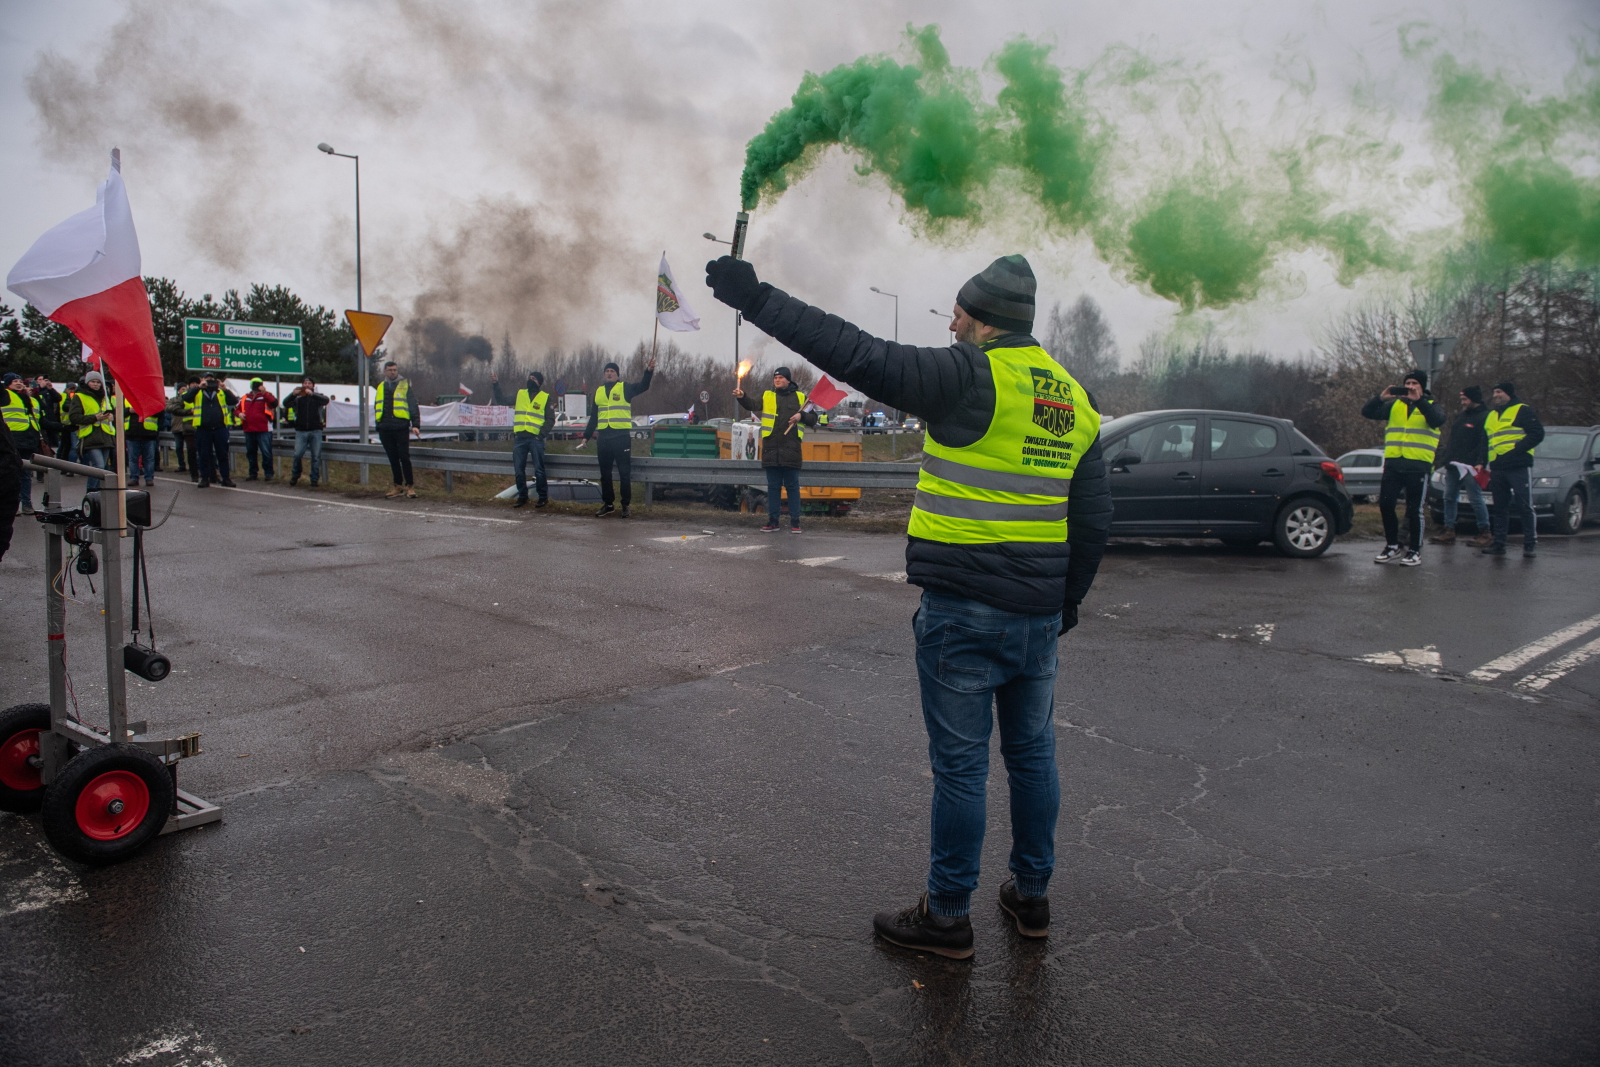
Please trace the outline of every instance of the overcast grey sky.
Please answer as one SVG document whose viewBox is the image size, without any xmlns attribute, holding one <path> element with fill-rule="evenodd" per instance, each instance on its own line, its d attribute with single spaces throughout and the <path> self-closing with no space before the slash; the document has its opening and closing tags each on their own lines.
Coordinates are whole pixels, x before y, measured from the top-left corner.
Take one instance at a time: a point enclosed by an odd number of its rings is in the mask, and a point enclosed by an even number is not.
<svg viewBox="0 0 1600 1067">
<path fill-rule="evenodd" d="M 190 295 L 278 281 L 336 309 L 355 305 L 350 163 L 315 151 L 319 140 L 362 155 L 365 299 L 368 310 L 445 314 L 496 339 L 506 330 L 524 353 L 590 340 L 625 348 L 650 332 L 656 257 L 665 248 L 706 332 L 679 339 L 704 352 L 731 352 L 732 315 L 703 288 L 704 232 L 731 230 L 745 143 L 786 103 L 805 73 L 899 47 L 905 24 L 939 23 L 955 64 L 974 68 L 1018 33 L 1053 43 L 1059 65 L 1085 67 L 1119 44 L 1163 62 L 1201 99 L 1201 116 L 1129 119 L 1118 179 L 1136 186 L 1157 171 L 1216 156 L 1205 130 L 1247 154 L 1321 130 L 1380 135 L 1405 149 L 1383 175 L 1352 176 L 1351 197 L 1392 213 L 1397 232 L 1421 249 L 1450 239 L 1460 211 L 1425 137 L 1426 62 L 1401 54 L 1400 27 L 1419 22 L 1452 55 L 1513 74 L 1540 92 L 1553 89 L 1600 27 L 1600 4 L 1564 1 L 1307 4 L 1240 2 L 934 2 L 676 3 L 669 0 L 531 4 L 494 0 L 7 0 L 0 24 L 0 115 L 9 164 L 0 175 L 0 260 L 8 267 L 44 229 L 90 203 L 113 144 L 121 146 L 147 274 L 173 276 Z M 1345 289 L 1318 253 L 1293 253 L 1275 264 L 1267 294 L 1248 305 L 1180 320 L 1173 306 L 1116 276 L 1083 241 L 1050 240 L 1019 226 L 983 232 L 955 247 L 917 240 L 883 182 L 857 177 L 839 152 L 752 221 L 750 256 L 765 279 L 887 336 L 893 305 L 868 287 L 900 292 L 900 338 L 931 345 L 947 335 L 928 309 L 948 307 L 959 284 L 998 254 L 1023 250 L 1039 274 L 1042 306 L 1088 292 L 1105 306 L 1127 359 L 1148 331 L 1215 325 L 1235 346 L 1258 345 L 1289 357 L 1310 349 L 1330 315 L 1400 278 L 1373 276 Z"/>
</svg>

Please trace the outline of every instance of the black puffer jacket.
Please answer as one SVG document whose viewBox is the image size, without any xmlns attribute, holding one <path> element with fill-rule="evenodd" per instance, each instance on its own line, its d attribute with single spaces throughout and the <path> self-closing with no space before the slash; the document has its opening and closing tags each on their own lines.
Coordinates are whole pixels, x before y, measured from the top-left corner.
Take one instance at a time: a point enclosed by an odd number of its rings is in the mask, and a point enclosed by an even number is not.
<svg viewBox="0 0 1600 1067">
<path fill-rule="evenodd" d="M 742 309 L 746 319 L 829 374 L 881 402 L 925 419 L 932 439 L 949 447 L 967 447 L 983 437 L 993 417 L 996 396 L 988 359 L 981 348 L 961 342 L 947 348 L 919 348 L 885 341 L 763 283 Z M 1077 604 L 1086 596 L 1102 558 L 1112 518 L 1112 502 L 1098 440 L 1081 458 L 1073 477 L 1069 500 L 1069 539 L 1064 543 L 949 544 L 910 537 L 907 552 L 908 582 L 930 590 L 955 594 L 1018 613 L 1046 615 Z M 1038 344 L 1031 336 L 1012 334 L 990 343 L 989 347 L 1018 347 Z"/>
</svg>

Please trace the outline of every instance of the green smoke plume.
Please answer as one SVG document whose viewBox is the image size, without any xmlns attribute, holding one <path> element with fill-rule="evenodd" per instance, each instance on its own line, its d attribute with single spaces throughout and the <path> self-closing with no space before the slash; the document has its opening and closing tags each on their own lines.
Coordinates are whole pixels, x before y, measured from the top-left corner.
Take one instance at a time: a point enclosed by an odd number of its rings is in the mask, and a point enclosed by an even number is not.
<svg viewBox="0 0 1600 1067">
<path fill-rule="evenodd" d="M 984 98 L 979 72 L 953 66 L 936 27 L 907 28 L 907 62 L 871 55 L 821 74 L 807 73 L 792 100 L 748 145 L 740 195 L 746 210 L 779 196 L 835 146 L 857 157 L 857 173 L 881 176 L 903 201 L 910 223 L 922 234 L 954 240 L 1009 215 L 1059 238 L 1084 237 L 1119 275 L 1189 312 L 1255 300 L 1275 283 L 1275 267 L 1288 252 L 1317 251 L 1345 286 L 1373 271 L 1404 272 L 1416 267 L 1415 242 L 1395 236 L 1402 146 L 1356 122 L 1331 133 L 1302 118 L 1288 143 L 1274 143 L 1223 118 L 1214 94 L 1182 64 L 1159 64 L 1129 49 L 1113 48 L 1088 71 L 1066 71 L 1051 62 L 1049 45 L 1014 38 L 991 57 L 985 69 L 1002 83 L 992 102 Z M 1443 55 L 1432 62 L 1433 90 L 1427 114 L 1435 138 L 1456 161 L 1451 181 L 1467 213 L 1467 234 L 1499 262 L 1516 264 L 1555 258 L 1600 265 L 1600 178 L 1585 176 L 1573 161 L 1586 158 L 1591 172 L 1600 146 L 1600 60 L 1585 58 L 1559 94 L 1542 97 Z M 1138 125 L 1175 111 L 1187 128 L 1187 141 L 1153 137 Z M 1402 51 L 1412 61 L 1425 60 L 1434 46 L 1409 25 L 1401 30 Z M 1302 63 L 1288 65 L 1290 90 L 1309 101 L 1316 73 Z"/>
</svg>

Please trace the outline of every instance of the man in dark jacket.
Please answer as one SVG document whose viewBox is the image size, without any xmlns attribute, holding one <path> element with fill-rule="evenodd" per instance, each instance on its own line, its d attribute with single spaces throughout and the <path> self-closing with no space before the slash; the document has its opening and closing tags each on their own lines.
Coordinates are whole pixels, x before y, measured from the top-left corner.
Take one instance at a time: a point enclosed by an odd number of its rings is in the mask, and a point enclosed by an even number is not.
<svg viewBox="0 0 1600 1067">
<path fill-rule="evenodd" d="M 199 482 L 199 468 L 197 436 L 190 424 L 189 409 L 184 398 L 192 390 L 200 386 L 202 378 L 191 374 L 186 385 L 175 388 L 174 396 L 168 400 L 166 408 L 175 442 L 174 449 L 177 459 L 177 471 L 190 473 L 192 482 Z"/>
<path fill-rule="evenodd" d="M 1532 469 L 1535 450 L 1546 434 L 1536 411 L 1517 397 L 1514 383 L 1505 380 L 1494 387 L 1491 396 L 1493 410 L 1485 420 L 1490 477 L 1489 488 L 1493 497 L 1492 524 L 1492 543 L 1481 551 L 1486 555 L 1505 555 L 1512 507 L 1516 507 L 1523 534 L 1523 556 L 1530 559 L 1536 557 L 1537 521 L 1532 498 Z"/>
<path fill-rule="evenodd" d="M 653 354 L 639 383 L 633 384 L 620 382 L 620 369 L 616 363 L 606 363 L 602 373 L 602 383 L 592 399 L 594 406 L 582 438 L 575 448 L 582 449 L 591 437 L 597 437 L 597 457 L 600 465 L 602 506 L 596 513 L 597 518 L 613 513 L 615 498 L 612 479 L 612 467 L 614 463 L 621 486 L 622 518 L 629 518 L 631 499 L 631 444 L 632 436 L 631 401 L 649 389 L 656 361 Z"/>
<path fill-rule="evenodd" d="M 317 392 L 313 379 L 307 376 L 284 402 L 282 414 L 283 421 L 295 431 L 295 441 L 290 486 L 296 485 L 302 474 L 302 459 L 310 451 L 310 486 L 318 486 L 321 467 L 321 454 L 326 421 L 326 409 L 330 398 Z"/>
<path fill-rule="evenodd" d="M 1397 562 L 1403 566 L 1418 566 L 1421 562 L 1426 481 L 1432 470 L 1444 415 L 1427 392 L 1427 373 L 1420 370 L 1408 371 L 1400 387 L 1388 387 L 1365 404 L 1361 413 L 1365 418 L 1386 422 L 1384 465 L 1380 486 L 1379 505 L 1387 546 L 1373 561 L 1377 563 Z M 1403 544 L 1396 509 L 1401 493 L 1406 497 L 1407 521 Z"/>
<path fill-rule="evenodd" d="M 0 501 L 16 500 L 19 493 L 19 481 L 26 476 L 9 430 L 0 419 Z M 2 560 L 11 543 L 17 511 L 15 507 L 0 505 L 0 560 Z"/>
<path fill-rule="evenodd" d="M 791 533 L 800 534 L 799 472 L 803 464 L 802 426 L 814 428 L 817 424 L 816 412 L 803 412 L 804 396 L 792 382 L 789 368 L 781 365 L 774 373 L 774 388 L 764 392 L 759 402 L 750 400 L 742 389 L 735 389 L 733 394 L 741 406 L 760 415 L 763 427 L 761 454 L 768 485 L 767 499 L 768 521 L 763 532 L 779 531 L 780 489 L 787 491 Z"/>
<path fill-rule="evenodd" d="M 31 392 L 38 405 L 43 440 L 49 444 L 53 453 L 57 455 L 64 455 L 64 440 L 66 427 L 61 419 L 62 394 L 55 388 L 49 378 L 44 375 L 36 375 Z"/>
<path fill-rule="evenodd" d="M 758 280 L 750 263 L 727 256 L 706 266 L 714 295 L 791 350 L 870 397 L 927 420 L 924 460 L 908 532 L 907 581 L 924 589 L 913 625 L 918 673 L 934 780 L 931 856 L 926 890 L 915 906 L 874 916 L 876 934 L 892 943 L 957 959 L 973 955 L 969 900 L 977 882 L 983 837 L 991 723 L 998 717 L 1010 788 L 1013 848 L 1000 902 L 1024 936 L 1046 937 L 1049 920 L 1047 889 L 1054 866 L 1054 834 L 1060 800 L 1052 721 L 1058 637 L 1074 625 L 1103 553 L 1113 513 L 1092 398 L 1031 338 L 1036 282 L 1024 257 L 1007 255 L 961 286 L 952 315 L 956 343 L 947 348 L 917 348 L 884 341 Z"/>
<path fill-rule="evenodd" d="M 1460 492 L 1466 491 L 1477 523 L 1477 536 L 1470 543 L 1476 547 L 1486 547 L 1491 541 L 1489 517 L 1482 490 L 1473 474 L 1487 465 L 1487 437 L 1483 424 L 1488 413 L 1479 385 L 1468 385 L 1460 393 L 1460 411 L 1453 422 L 1444 446 L 1439 455 L 1439 466 L 1443 473 L 1443 527 L 1437 535 L 1428 539 L 1432 544 L 1453 545 L 1457 538 L 1456 527 Z M 1463 467 L 1471 469 L 1472 473 L 1462 471 Z"/>
<path fill-rule="evenodd" d="M 130 488 L 138 485 L 142 476 L 146 487 L 153 487 L 156 458 L 160 433 L 160 412 L 152 416 L 140 418 L 130 405 L 124 405 L 124 435 L 127 470 L 127 484 Z"/>
<path fill-rule="evenodd" d="M 544 388 L 544 377 L 539 371 L 529 370 L 524 388 L 517 390 L 509 397 L 502 393 L 496 373 L 490 373 L 494 405 L 513 407 L 513 463 L 517 498 L 514 507 L 520 508 L 528 505 L 527 466 L 531 457 L 534 465 L 536 509 L 548 506 L 549 495 L 545 459 L 547 439 L 555 415 L 553 398 Z"/>
<path fill-rule="evenodd" d="M 235 488 L 229 468 L 230 428 L 236 421 L 237 398 L 228 390 L 222 387 L 214 374 L 206 374 L 199 386 L 186 391 L 182 398 L 189 411 L 190 432 L 196 439 L 200 472 L 198 488 L 208 488 L 215 480 L 225 487 Z"/>
</svg>

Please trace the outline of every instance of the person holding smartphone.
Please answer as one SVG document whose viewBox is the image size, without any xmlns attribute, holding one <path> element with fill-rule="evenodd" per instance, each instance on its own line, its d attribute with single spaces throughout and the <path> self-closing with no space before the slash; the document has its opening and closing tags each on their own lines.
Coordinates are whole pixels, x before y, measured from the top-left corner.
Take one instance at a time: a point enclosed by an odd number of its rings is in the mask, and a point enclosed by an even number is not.
<svg viewBox="0 0 1600 1067">
<path fill-rule="evenodd" d="M 1379 505 L 1386 541 L 1384 550 L 1375 557 L 1374 562 L 1416 566 L 1421 563 L 1426 481 L 1430 475 L 1445 416 L 1427 391 L 1427 373 L 1421 370 L 1410 370 L 1399 386 L 1389 386 L 1365 404 L 1361 413 L 1366 418 L 1386 422 L 1383 475 L 1380 484 Z M 1406 499 L 1406 531 L 1402 540 L 1396 505 L 1402 492 Z"/>
</svg>

